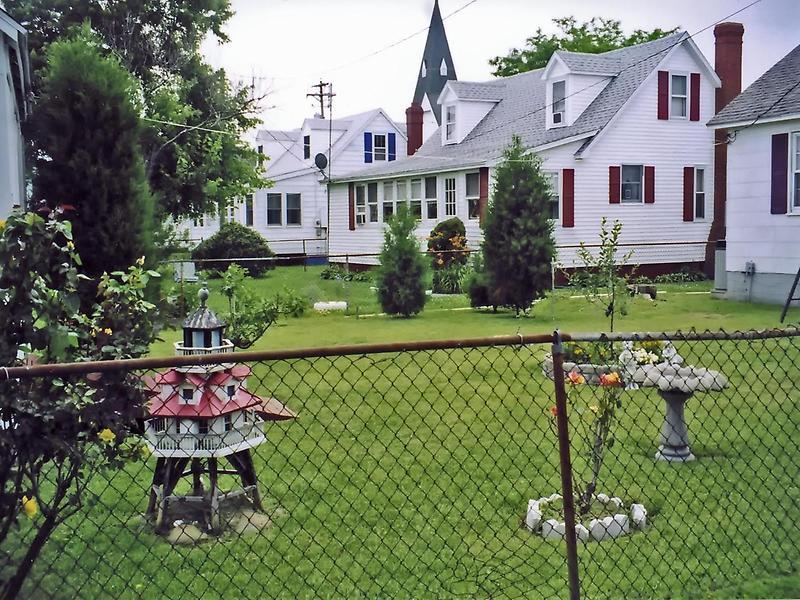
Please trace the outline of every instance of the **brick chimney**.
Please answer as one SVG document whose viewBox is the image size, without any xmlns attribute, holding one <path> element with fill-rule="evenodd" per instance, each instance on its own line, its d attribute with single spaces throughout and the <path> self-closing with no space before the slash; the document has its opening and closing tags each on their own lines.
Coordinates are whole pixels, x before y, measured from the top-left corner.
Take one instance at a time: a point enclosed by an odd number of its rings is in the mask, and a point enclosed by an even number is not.
<svg viewBox="0 0 800 600">
<path fill-rule="evenodd" d="M 721 87 L 715 90 L 715 114 L 722 110 L 727 104 L 741 92 L 742 72 L 742 44 L 744 28 L 741 23 L 725 22 L 716 25 L 714 29 L 715 41 L 715 70 L 721 81 Z M 714 275 L 714 254 L 717 241 L 724 241 L 726 236 L 725 213 L 726 209 L 727 183 L 726 175 L 727 167 L 727 130 L 716 128 L 714 138 L 714 216 L 706 249 L 705 271 L 709 275 Z"/>
<path fill-rule="evenodd" d="M 409 156 L 413 155 L 421 146 L 423 142 L 423 110 L 420 104 L 413 102 L 406 110 L 406 124 L 407 146 L 407 152 Z"/>
</svg>

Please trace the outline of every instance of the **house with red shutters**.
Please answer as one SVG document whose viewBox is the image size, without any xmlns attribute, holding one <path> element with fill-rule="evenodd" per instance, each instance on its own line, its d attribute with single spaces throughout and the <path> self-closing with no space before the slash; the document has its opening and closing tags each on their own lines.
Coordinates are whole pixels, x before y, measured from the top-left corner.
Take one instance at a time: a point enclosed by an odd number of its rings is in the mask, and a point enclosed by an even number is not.
<svg viewBox="0 0 800 600">
<path fill-rule="evenodd" d="M 679 32 L 651 42 L 599 54 L 556 51 L 544 68 L 490 81 L 468 82 L 436 76 L 442 92 L 425 96 L 429 102 L 435 95 L 440 119 L 432 132 L 430 112 L 415 100 L 407 111 L 408 158 L 360 169 L 334 179 L 330 187 L 330 253 L 373 254 L 380 251 L 385 222 L 404 203 L 419 220 L 417 235 L 422 242 L 439 220 L 458 217 L 465 223 L 469 245 L 475 246 L 482 240 L 481 223 L 491 197 L 492 173 L 515 134 L 525 147 L 542 159 L 542 170 L 552 183 L 551 210 L 560 267 L 578 267 L 576 250 L 580 242 L 597 243 L 601 218 L 623 221 L 622 243 L 628 244 L 643 272 L 669 271 L 689 265 L 703 267 L 712 250 L 721 199 L 715 199 L 715 133 L 705 126 L 719 108 L 715 98 L 720 90 L 732 85 L 731 97 L 741 90 L 741 25 L 720 23 L 716 29 L 718 43 L 738 34 L 739 56 L 723 43 L 717 47 L 717 60 L 739 74 L 729 82 L 707 60 L 687 33 Z M 426 56 L 419 72 L 417 89 L 439 58 Z M 377 264 L 377 258 L 350 258 L 351 263 Z M 432 46 L 446 48 L 446 39 Z"/>
<path fill-rule="evenodd" d="M 327 253 L 327 230 L 328 222 L 327 179 L 372 164 L 387 164 L 406 156 L 405 125 L 396 123 L 380 107 L 365 112 L 333 119 L 317 116 L 305 119 L 300 128 L 292 130 L 263 129 L 257 133 L 255 143 L 257 151 L 268 156 L 263 176 L 272 182 L 271 187 L 261 189 L 249 197 L 228 206 L 221 214 L 203 216 L 183 223 L 190 239 L 199 241 L 216 233 L 223 222 L 238 222 L 257 231 L 268 240 L 273 251 L 280 255 L 323 255 Z M 321 170 L 315 161 L 318 154 L 325 155 L 325 166 Z"/>
<path fill-rule="evenodd" d="M 727 187 L 725 257 L 722 267 L 727 297 L 738 300 L 779 303 L 785 302 L 800 267 L 800 46 L 797 46 L 740 94 L 731 100 L 709 123 L 727 153 L 727 169 L 721 171 Z"/>
</svg>

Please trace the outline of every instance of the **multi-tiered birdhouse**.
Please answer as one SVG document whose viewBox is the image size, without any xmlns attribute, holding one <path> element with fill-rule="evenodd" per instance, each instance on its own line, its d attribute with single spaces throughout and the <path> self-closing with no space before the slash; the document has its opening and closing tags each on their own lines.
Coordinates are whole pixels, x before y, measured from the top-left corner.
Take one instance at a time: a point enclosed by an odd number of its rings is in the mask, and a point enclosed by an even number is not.
<svg viewBox="0 0 800 600">
<path fill-rule="evenodd" d="M 255 508 L 261 509 L 261 502 L 251 449 L 265 442 L 264 422 L 296 418 L 295 414 L 276 399 L 258 396 L 247 389 L 247 380 L 252 371 L 248 365 L 236 364 L 233 344 L 224 338 L 225 325 L 206 305 L 208 290 L 204 288 L 200 291 L 200 307 L 183 322 L 183 342 L 176 342 L 175 349 L 178 355 L 230 354 L 230 361 L 174 368 L 144 380 L 152 395 L 145 424 L 145 435 L 152 452 L 157 458 L 147 513 L 155 516 L 157 529 L 164 528 L 170 503 L 176 501 L 204 503 L 211 518 L 209 525 L 213 530 L 219 527 L 219 501 L 245 494 L 249 496 Z M 237 474 L 241 480 L 241 489 L 221 493 L 218 483 L 220 474 Z M 192 478 L 192 492 L 182 496 L 173 495 L 178 481 L 189 474 Z M 219 470 L 217 460 L 225 457 L 234 470 Z M 207 489 L 204 481 L 207 474 Z"/>
</svg>

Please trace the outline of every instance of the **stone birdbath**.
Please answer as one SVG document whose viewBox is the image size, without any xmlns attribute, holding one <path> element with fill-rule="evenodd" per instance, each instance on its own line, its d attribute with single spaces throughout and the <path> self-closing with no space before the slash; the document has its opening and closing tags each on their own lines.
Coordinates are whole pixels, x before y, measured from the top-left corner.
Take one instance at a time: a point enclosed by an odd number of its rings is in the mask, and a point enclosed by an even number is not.
<svg viewBox="0 0 800 600">
<path fill-rule="evenodd" d="M 633 386 L 638 387 L 655 387 L 665 402 L 665 418 L 661 430 L 659 447 L 655 456 L 656 460 L 679 463 L 691 461 L 696 458 L 691 451 L 685 416 L 685 404 L 696 393 L 703 393 L 722 390 L 728 387 L 728 380 L 722 373 L 705 368 L 683 365 L 683 359 L 669 342 L 664 353 L 664 362 L 653 364 L 638 365 L 629 369 Z M 626 347 L 620 357 L 621 361 L 625 364 L 630 347 Z"/>
</svg>

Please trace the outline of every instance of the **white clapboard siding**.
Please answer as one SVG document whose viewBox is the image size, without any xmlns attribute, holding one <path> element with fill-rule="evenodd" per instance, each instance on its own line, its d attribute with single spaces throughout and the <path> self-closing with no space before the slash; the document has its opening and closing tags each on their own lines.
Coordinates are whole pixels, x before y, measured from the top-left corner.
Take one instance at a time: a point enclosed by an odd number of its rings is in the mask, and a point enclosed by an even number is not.
<svg viewBox="0 0 800 600">
<path fill-rule="evenodd" d="M 772 135 L 800 131 L 800 118 L 795 120 L 756 125 L 736 132 L 734 141 L 728 145 L 726 237 L 727 242 L 726 259 L 726 272 L 743 272 L 748 261 L 754 261 L 757 273 L 795 274 L 800 266 L 800 211 L 771 215 L 771 153 Z"/>
</svg>

